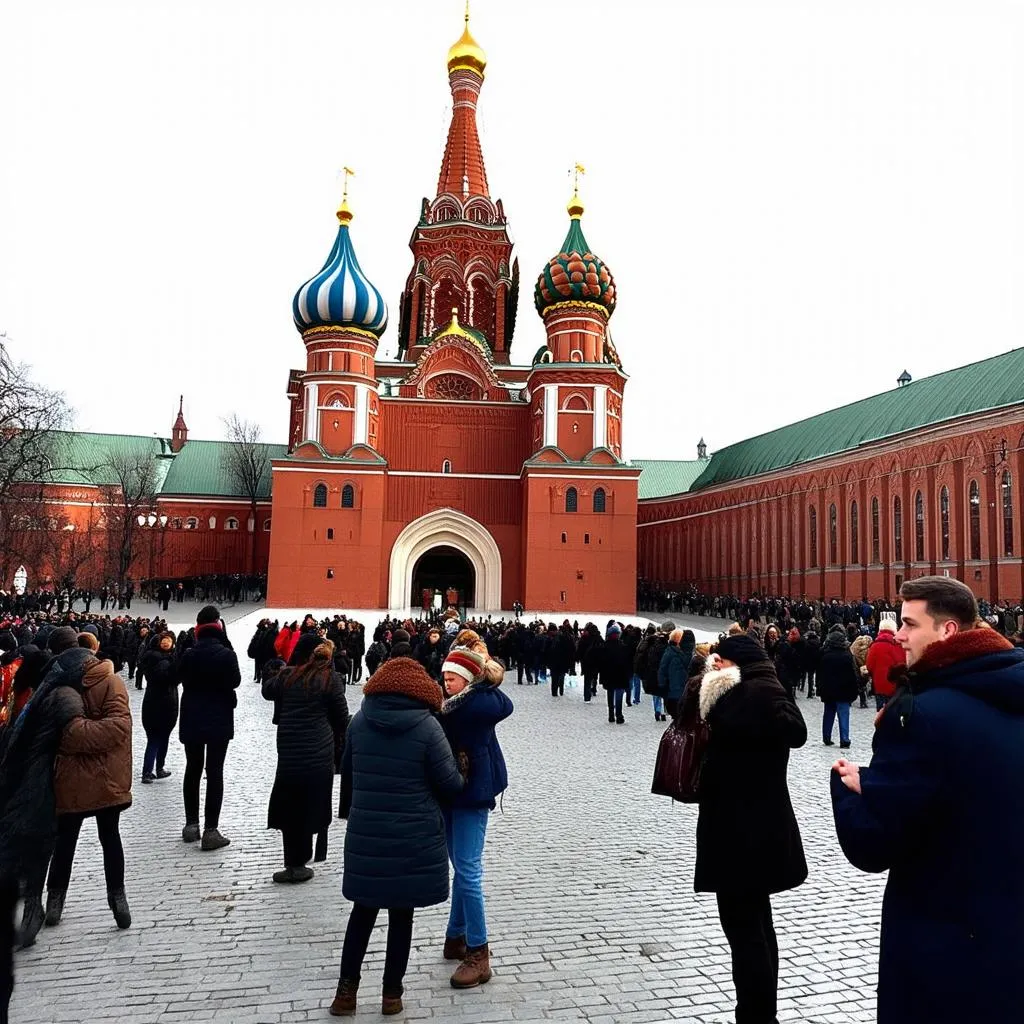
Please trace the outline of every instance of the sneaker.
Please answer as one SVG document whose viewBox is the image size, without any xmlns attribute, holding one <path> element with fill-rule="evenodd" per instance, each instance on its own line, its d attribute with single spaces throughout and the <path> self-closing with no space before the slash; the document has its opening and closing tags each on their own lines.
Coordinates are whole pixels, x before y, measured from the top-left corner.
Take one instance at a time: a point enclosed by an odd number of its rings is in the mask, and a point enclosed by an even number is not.
<svg viewBox="0 0 1024 1024">
<path fill-rule="evenodd" d="M 143 773 L 141 780 L 143 784 L 151 784 L 156 780 L 156 776 L 152 773 Z"/>
<path fill-rule="evenodd" d="M 156 772 L 156 778 L 159 780 L 165 779 L 171 776 L 172 772 L 163 768 L 159 768 Z"/>
<path fill-rule="evenodd" d="M 225 847 L 230 844 L 230 839 L 224 836 L 215 828 L 207 828 L 202 835 L 201 849 L 208 852 L 217 850 Z"/>
<path fill-rule="evenodd" d="M 186 843 L 193 843 L 199 841 L 201 833 L 198 823 L 187 823 L 182 830 L 182 840 Z"/>
<path fill-rule="evenodd" d="M 833 740 L 829 739 L 824 739 L 822 743 L 826 746 L 833 746 L 834 744 Z"/>
</svg>

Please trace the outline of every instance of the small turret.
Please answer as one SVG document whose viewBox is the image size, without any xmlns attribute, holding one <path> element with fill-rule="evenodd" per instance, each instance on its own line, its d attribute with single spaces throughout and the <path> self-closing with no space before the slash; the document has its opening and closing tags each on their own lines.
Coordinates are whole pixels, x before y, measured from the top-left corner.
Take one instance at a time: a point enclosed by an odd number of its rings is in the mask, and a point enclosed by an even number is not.
<svg viewBox="0 0 1024 1024">
<path fill-rule="evenodd" d="M 183 416 L 183 394 L 179 400 L 179 408 L 177 417 L 172 428 L 171 449 L 176 455 L 182 449 L 187 442 L 188 438 L 188 429 Z"/>
</svg>

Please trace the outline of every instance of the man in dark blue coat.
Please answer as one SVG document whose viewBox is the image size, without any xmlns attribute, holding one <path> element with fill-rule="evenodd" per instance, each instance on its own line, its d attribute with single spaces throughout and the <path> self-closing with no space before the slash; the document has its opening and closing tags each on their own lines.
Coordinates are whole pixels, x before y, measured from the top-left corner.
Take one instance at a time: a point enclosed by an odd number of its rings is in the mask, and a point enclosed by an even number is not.
<svg viewBox="0 0 1024 1024">
<path fill-rule="evenodd" d="M 182 691 L 178 732 L 186 754 L 183 790 L 186 823 L 181 834 L 185 843 L 200 840 L 199 815 L 199 789 L 205 763 L 207 782 L 204 827 L 201 846 L 206 852 L 227 846 L 230 841 L 219 832 L 219 819 L 223 798 L 223 770 L 228 746 L 234 734 L 234 709 L 237 703 L 235 691 L 241 680 L 237 657 L 225 633 L 218 609 L 210 604 L 198 612 L 194 644 L 182 655 L 179 670 Z"/>
<path fill-rule="evenodd" d="M 1024 992 L 1019 978 L 1024 952 L 1024 654 L 992 629 L 975 627 L 979 614 L 974 596 L 966 585 L 947 577 L 923 577 L 903 584 L 902 629 L 895 635 L 907 654 L 906 678 L 878 717 L 871 765 L 862 770 L 842 759 L 835 764 L 830 783 L 839 842 L 851 863 L 865 871 L 890 871 L 882 911 L 877 1019 L 880 1024 L 1001 1024 L 1024 1019 Z"/>
</svg>

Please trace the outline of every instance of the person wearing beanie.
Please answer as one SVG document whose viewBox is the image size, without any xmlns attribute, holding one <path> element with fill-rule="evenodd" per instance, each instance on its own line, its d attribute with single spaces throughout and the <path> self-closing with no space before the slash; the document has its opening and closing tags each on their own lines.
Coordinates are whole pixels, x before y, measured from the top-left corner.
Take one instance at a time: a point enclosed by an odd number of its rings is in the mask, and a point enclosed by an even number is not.
<svg viewBox="0 0 1024 1024">
<path fill-rule="evenodd" d="M 859 688 L 859 671 L 845 631 L 841 625 L 835 624 L 829 631 L 822 647 L 817 675 L 818 693 L 824 704 L 822 723 L 823 743 L 827 746 L 833 745 L 832 735 L 836 719 L 839 719 L 840 747 L 845 750 L 851 746 L 850 723 L 850 710 L 853 702 L 857 699 Z"/>
<path fill-rule="evenodd" d="M 491 980 L 490 951 L 486 924 L 482 860 L 490 812 L 508 784 L 507 768 L 496 734 L 496 726 L 513 713 L 513 702 L 499 689 L 504 676 L 504 665 L 490 658 L 486 647 L 478 636 L 471 646 L 452 646 L 442 667 L 446 699 L 442 705 L 440 721 L 466 784 L 445 811 L 446 837 L 449 858 L 454 871 L 450 912 L 444 947 L 445 960 L 461 961 L 451 978 L 452 988 L 463 989 L 475 987 Z"/>
<path fill-rule="evenodd" d="M 67 650 L 78 645 L 78 633 L 71 626 L 61 626 L 51 631 L 46 645 L 52 655 L 58 655 Z"/>
<path fill-rule="evenodd" d="M 335 644 L 313 633 L 305 633 L 297 644 L 292 665 L 265 678 L 260 688 L 264 699 L 275 702 L 277 766 L 268 812 L 268 827 L 282 831 L 284 869 L 272 874 L 276 883 L 303 883 L 315 876 L 308 863 L 314 854 L 313 835 L 320 833 L 324 838 L 320 859 L 326 859 L 326 834 L 332 818 L 332 793 L 336 762 L 350 720 L 343 679 L 334 668 Z"/>
<path fill-rule="evenodd" d="M 798 887 L 807 879 L 807 867 L 787 783 L 789 750 L 803 746 L 808 736 L 802 714 L 778 680 L 773 665 L 758 642 L 744 634 L 723 638 L 710 658 L 697 695 L 699 713 L 710 729 L 701 781 L 696 841 L 695 891 L 716 893 L 720 922 L 731 950 L 737 1021 L 766 1022 L 776 1021 L 779 957 L 772 916 L 771 895 Z"/>
<path fill-rule="evenodd" d="M 93 633 L 87 632 L 78 633 L 77 642 L 78 646 L 88 650 L 95 654 L 99 649 L 99 640 Z"/>
<path fill-rule="evenodd" d="M 648 626 L 646 634 L 639 642 L 633 660 L 633 673 L 641 677 L 642 690 L 652 696 L 656 721 L 664 721 L 664 701 L 667 691 L 658 677 L 669 637 L 676 627 L 673 622 L 665 621 L 659 630 L 653 623 Z"/>
<path fill-rule="evenodd" d="M 669 642 L 663 653 L 659 669 L 659 689 L 665 693 L 664 699 L 667 716 L 675 721 L 687 682 L 689 678 L 696 645 L 695 634 L 690 630 L 675 629 L 669 636 Z M 666 720 L 666 715 L 662 715 L 662 721 Z"/>
<path fill-rule="evenodd" d="M 869 648 L 866 656 L 865 665 L 870 677 L 875 698 L 876 710 L 881 711 L 895 692 L 896 685 L 890 677 L 892 673 L 906 667 L 906 656 L 902 647 L 896 639 L 897 625 L 895 617 L 891 614 L 883 614 L 880 620 L 878 635 Z"/>
<path fill-rule="evenodd" d="M 143 759 L 142 782 L 148 784 L 170 777 L 172 773 L 165 767 L 171 734 L 178 720 L 179 703 L 178 690 L 178 668 L 174 634 L 165 630 L 158 637 L 156 643 L 143 653 L 139 662 L 139 670 L 145 685 L 141 717 L 147 740 Z"/>
<path fill-rule="evenodd" d="M 353 904 L 345 933 L 337 990 L 329 1011 L 334 1017 L 355 1015 L 362 965 L 379 911 L 388 910 L 388 932 L 380 1010 L 385 1016 L 402 1013 L 403 981 L 410 955 L 414 910 L 446 902 L 449 894 L 449 869 L 442 801 L 451 801 L 465 786 L 437 714 L 442 709 L 442 691 L 413 658 L 396 657 L 382 663 L 365 684 L 363 704 L 349 724 L 342 759 L 339 816 L 348 820 L 344 843 L 343 896 Z"/>
<path fill-rule="evenodd" d="M 606 692 L 608 712 L 608 723 L 613 724 L 625 724 L 623 713 L 623 702 L 632 677 L 632 660 L 629 650 L 622 642 L 622 629 L 616 622 L 607 628 L 605 641 L 600 650 L 598 669 L 599 683 Z"/>
<path fill-rule="evenodd" d="M 179 738 L 185 748 L 186 764 L 183 781 L 183 796 L 185 816 L 182 838 L 185 843 L 200 841 L 203 851 L 213 851 L 227 846 L 230 840 L 219 832 L 219 824 L 224 792 L 224 767 L 228 746 L 234 735 L 234 709 L 237 703 L 235 691 L 242 681 L 237 657 L 225 634 L 218 610 L 213 605 L 205 607 L 198 613 L 194 645 L 183 654 L 179 662 L 179 678 L 182 688 L 179 724 Z M 205 824 L 201 832 L 199 821 L 200 786 L 205 766 L 206 778 Z"/>
</svg>

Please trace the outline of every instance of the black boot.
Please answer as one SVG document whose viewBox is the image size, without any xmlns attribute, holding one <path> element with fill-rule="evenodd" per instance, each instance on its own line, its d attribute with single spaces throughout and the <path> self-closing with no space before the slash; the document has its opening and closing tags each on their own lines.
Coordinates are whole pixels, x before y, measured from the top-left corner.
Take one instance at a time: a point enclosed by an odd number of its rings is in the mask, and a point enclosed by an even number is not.
<svg viewBox="0 0 1024 1024">
<path fill-rule="evenodd" d="M 130 911 L 125 891 L 123 886 L 116 890 L 108 890 L 108 903 L 119 929 L 128 929 L 132 922 Z"/>
<path fill-rule="evenodd" d="M 66 895 L 66 890 L 49 889 L 47 894 L 47 898 L 45 918 L 45 924 L 49 927 L 56 926 L 60 922 L 63 912 Z"/>
<path fill-rule="evenodd" d="M 44 922 L 45 916 L 41 894 L 27 896 L 24 902 L 23 915 L 18 937 L 19 948 L 24 949 L 34 945 L 38 933 Z"/>
</svg>

